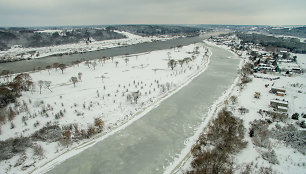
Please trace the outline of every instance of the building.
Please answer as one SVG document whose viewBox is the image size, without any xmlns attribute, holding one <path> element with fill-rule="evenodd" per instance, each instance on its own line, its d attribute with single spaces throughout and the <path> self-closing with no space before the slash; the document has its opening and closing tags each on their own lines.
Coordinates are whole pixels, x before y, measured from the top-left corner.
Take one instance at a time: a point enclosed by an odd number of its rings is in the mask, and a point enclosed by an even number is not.
<svg viewBox="0 0 306 174">
<path fill-rule="evenodd" d="M 288 110 L 288 101 L 275 99 L 276 100 L 272 100 L 270 101 L 270 105 L 273 109 L 274 107 L 274 110 L 282 112 L 287 112 Z"/>
<path fill-rule="evenodd" d="M 272 93 L 277 94 L 277 92 L 281 93 L 285 93 L 287 91 L 283 88 L 276 88 L 272 87 L 270 91 Z"/>
</svg>

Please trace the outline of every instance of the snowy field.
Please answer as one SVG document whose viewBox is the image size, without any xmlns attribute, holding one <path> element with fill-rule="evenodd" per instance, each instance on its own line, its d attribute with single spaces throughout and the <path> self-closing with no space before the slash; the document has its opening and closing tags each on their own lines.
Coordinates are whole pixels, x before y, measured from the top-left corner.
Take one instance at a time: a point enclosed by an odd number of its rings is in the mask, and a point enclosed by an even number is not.
<svg viewBox="0 0 306 174">
<path fill-rule="evenodd" d="M 208 66 L 210 51 L 200 43 L 187 46 L 170 49 L 126 56 L 119 56 L 103 61 L 91 61 L 68 67 L 62 71 L 59 69 L 46 70 L 30 73 L 36 88 L 23 94 L 16 103 L 9 105 L 17 114 L 13 121 L 8 121 L 1 126 L 1 131 L 0 140 L 22 136 L 27 137 L 47 125 L 59 125 L 63 130 L 70 126 L 71 136 L 72 140 L 77 131 L 87 130 L 94 125 L 94 120 L 97 118 L 101 119 L 105 124 L 101 135 L 110 134 L 117 128 L 132 121 L 141 114 L 146 108 L 151 109 L 170 93 L 174 92 L 204 70 Z M 56 142 L 37 141 L 36 144 L 41 146 L 43 150 L 43 155 L 37 156 L 32 148 L 28 148 L 25 153 L 17 155 L 8 160 L 1 161 L 0 173 L 21 173 L 28 172 L 43 165 L 47 162 L 73 149 L 78 153 L 78 147 L 85 144 L 87 146 L 92 143 L 88 140 L 83 140 L 67 144 Z M 175 65 L 172 71 L 169 59 L 175 60 Z M 47 80 L 51 84 L 49 89 L 44 85 Z M 76 80 L 74 86 L 72 79 Z"/>
<path fill-rule="evenodd" d="M 172 36 L 164 35 L 158 36 L 144 37 L 132 34 L 127 32 L 121 31 L 114 31 L 127 37 L 126 38 L 100 41 L 93 41 L 87 44 L 84 40 L 78 43 L 72 44 L 67 44 L 55 46 L 46 47 L 32 48 L 24 48 L 15 46 L 6 51 L 0 51 L 0 60 L 6 60 L 31 59 L 40 58 L 54 55 L 63 54 L 69 54 L 86 52 L 99 50 L 123 46 L 138 44 L 138 43 L 151 42 L 159 40 L 163 41 L 176 38 L 179 36 Z M 47 30 L 43 32 L 57 32 L 57 30 Z"/>
</svg>

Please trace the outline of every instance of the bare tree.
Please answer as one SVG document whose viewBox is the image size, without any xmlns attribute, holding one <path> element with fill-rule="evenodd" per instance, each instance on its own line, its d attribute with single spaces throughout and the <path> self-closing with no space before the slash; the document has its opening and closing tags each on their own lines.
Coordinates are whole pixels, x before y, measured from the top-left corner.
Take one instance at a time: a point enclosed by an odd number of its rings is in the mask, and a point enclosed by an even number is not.
<svg viewBox="0 0 306 174">
<path fill-rule="evenodd" d="M 102 74 L 100 78 L 102 79 L 102 82 L 104 82 L 103 79 L 105 78 L 107 78 L 103 75 Z"/>
<path fill-rule="evenodd" d="M 64 64 L 60 64 L 59 67 L 61 69 L 62 73 L 62 75 L 65 68 L 66 70 L 66 65 Z"/>
<path fill-rule="evenodd" d="M 193 60 L 189 57 L 187 57 L 182 60 L 187 63 L 187 64 L 191 61 Z"/>
<path fill-rule="evenodd" d="M 53 63 L 53 69 L 54 67 L 56 71 L 58 67 L 59 69 L 59 64 L 60 63 L 57 62 Z"/>
<path fill-rule="evenodd" d="M 44 81 L 44 84 L 46 88 L 52 92 L 52 90 L 50 88 L 52 82 L 50 81 Z"/>
<path fill-rule="evenodd" d="M 107 57 L 105 56 L 103 56 L 103 63 L 105 63 L 107 59 Z"/>
<path fill-rule="evenodd" d="M 80 71 L 78 74 L 78 78 L 81 82 L 82 80 L 82 73 Z"/>
<path fill-rule="evenodd" d="M 103 129 L 104 125 L 104 123 L 101 118 L 95 118 L 94 123 L 94 125 L 100 129 L 101 131 Z"/>
<path fill-rule="evenodd" d="M 48 72 L 50 76 L 50 72 L 51 66 L 49 65 L 47 65 L 46 68 L 48 71 Z"/>
<path fill-rule="evenodd" d="M 246 63 L 241 69 L 241 75 L 245 77 L 246 76 L 252 74 L 253 72 L 254 65 L 250 63 Z"/>
<path fill-rule="evenodd" d="M 7 70 L 2 70 L 1 75 L 1 76 L 6 77 L 8 74 L 9 76 L 9 71 Z"/>
<path fill-rule="evenodd" d="M 44 83 L 44 81 L 40 80 L 38 81 L 38 85 L 40 89 L 40 95 L 41 93 L 41 88 L 43 87 Z"/>
<path fill-rule="evenodd" d="M 70 81 L 71 80 L 73 83 L 75 88 L 75 85 L 78 81 L 77 77 L 71 77 Z"/>
<path fill-rule="evenodd" d="M 102 66 L 103 64 L 103 59 L 102 58 L 98 58 L 97 62 L 98 60 L 98 64 L 99 62 Z"/>
<path fill-rule="evenodd" d="M 183 66 L 184 62 L 184 60 L 178 60 L 179 63 L 181 67 Z"/>
<path fill-rule="evenodd" d="M 91 62 L 87 61 L 86 60 L 84 64 L 88 66 L 88 68 L 90 68 Z"/>
<path fill-rule="evenodd" d="M 170 61 L 171 57 L 171 52 L 167 52 L 168 58 Z"/>
<path fill-rule="evenodd" d="M 168 66 L 171 67 L 172 71 L 173 70 L 177 63 L 174 59 L 171 59 L 170 61 L 169 59 Z"/>
<path fill-rule="evenodd" d="M 129 58 L 127 56 L 125 59 L 126 66 L 128 64 L 129 60 Z"/>
<path fill-rule="evenodd" d="M 140 94 L 139 90 L 136 92 L 132 92 L 132 96 L 134 100 L 134 101 L 137 105 L 138 100 L 140 96 Z"/>
<path fill-rule="evenodd" d="M 93 65 L 94 71 L 97 65 L 96 61 L 95 61 L 91 63 L 92 67 Z"/>
</svg>

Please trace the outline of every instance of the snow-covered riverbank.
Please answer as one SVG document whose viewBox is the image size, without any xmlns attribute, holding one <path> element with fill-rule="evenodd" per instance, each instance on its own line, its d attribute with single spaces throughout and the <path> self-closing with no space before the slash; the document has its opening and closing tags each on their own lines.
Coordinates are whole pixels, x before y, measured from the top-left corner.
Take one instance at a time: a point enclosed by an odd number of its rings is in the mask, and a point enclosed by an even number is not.
<svg viewBox="0 0 306 174">
<path fill-rule="evenodd" d="M 156 36 L 144 37 L 122 31 L 114 31 L 127 37 L 123 39 L 118 39 L 99 41 L 93 41 L 89 42 L 83 41 L 78 43 L 53 46 L 48 47 L 28 48 L 24 48 L 16 46 L 6 51 L 0 51 L 0 61 L 6 62 L 7 61 L 12 61 L 28 59 L 33 59 L 46 57 L 54 55 L 61 55 L 78 53 L 82 53 L 91 51 L 95 51 L 104 49 L 125 46 L 132 45 L 146 42 L 163 41 L 176 38 L 180 36 L 170 36 L 166 35 Z"/>
<path fill-rule="evenodd" d="M 196 142 L 206 126 L 210 123 L 209 122 L 215 118 L 219 110 L 220 111 L 224 106 L 224 101 L 228 100 L 233 93 L 235 89 L 235 87 L 239 81 L 239 76 L 237 73 L 237 76 L 233 82 L 233 84 L 229 86 L 227 90 L 225 90 L 223 94 L 219 97 L 209 109 L 207 115 L 201 124 L 197 129 L 192 137 L 188 138 L 185 143 L 185 148 L 179 153 L 177 158 L 172 161 L 171 165 L 167 166 L 164 172 L 164 174 L 180 173 L 180 174 L 190 170 L 190 164 L 192 160 L 192 157 L 190 153 L 190 150 L 192 147 Z M 217 45 L 213 42 L 205 41 L 205 43 L 211 46 L 221 47 L 219 48 L 225 49 L 231 52 L 230 48 L 227 47 L 222 45 Z M 243 65 L 245 63 L 242 58 L 238 67 L 240 69 Z M 231 53 L 235 54 L 234 52 Z"/>
<path fill-rule="evenodd" d="M 216 118 L 217 113 L 220 109 L 225 107 L 237 117 L 243 120 L 244 127 L 246 128 L 245 141 L 249 144 L 237 154 L 232 154 L 230 158 L 233 162 L 233 169 L 234 173 L 257 173 L 262 172 L 275 173 L 303 173 L 305 170 L 305 142 L 305 104 L 305 74 L 291 73 L 268 72 L 270 73 L 257 73 L 253 74 L 250 81 L 245 84 L 241 82 L 241 76 L 237 77 L 234 83 L 212 107 L 209 113 L 209 119 L 205 120 L 195 135 L 188 140 L 185 148 L 171 166 L 170 165 L 164 173 L 184 173 L 192 170 L 191 164 L 193 159 L 190 153 L 190 150 L 210 120 Z M 297 62 L 292 62 L 283 66 L 289 66 L 296 64 L 303 70 L 306 68 L 306 56 L 301 54 L 296 54 L 297 58 Z M 277 111 L 272 105 L 274 100 L 289 103 L 284 109 L 289 108 L 285 111 Z M 244 52 L 239 52 L 241 58 L 240 71 L 244 64 L 251 62 L 248 55 Z M 285 90 L 285 95 L 271 92 L 272 88 Z M 219 45 L 219 46 L 230 50 L 227 46 Z M 292 116 L 297 114 L 297 118 Z"/>
<path fill-rule="evenodd" d="M 55 142 L 37 142 L 44 150 L 44 155 L 40 157 L 35 156 L 32 149 L 28 148 L 24 154 L 17 155 L 10 159 L 1 162 L 2 172 L 8 171 L 18 173 L 32 170 L 48 163 L 45 169 L 60 161 L 85 149 L 79 147 L 84 146 L 88 147 L 130 124 L 142 116 L 151 109 L 157 106 L 161 100 L 177 91 L 189 82 L 196 76 L 205 70 L 208 64 L 210 52 L 201 43 L 167 50 L 155 51 L 154 52 L 135 55 L 114 57 L 113 60 L 87 62 L 64 69 L 63 74 L 59 69 L 46 70 L 30 74 L 37 85 L 39 80 L 44 81 L 51 81 L 50 91 L 46 88 L 42 87 L 42 94 L 39 94 L 39 84 L 34 91 L 24 93 L 18 101 L 29 108 L 27 112 L 20 112 L 13 121 L 15 127 L 11 130 L 9 122 L 2 126 L 1 140 L 5 140 L 9 138 L 21 136 L 28 136 L 46 125 L 55 124 L 66 127 L 72 124 L 77 124 L 78 130 L 86 130 L 94 124 L 95 118 L 100 118 L 105 124 L 103 133 L 90 140 L 84 140 L 68 145 L 68 148 Z M 177 65 L 172 69 L 168 67 L 169 59 L 177 60 Z M 73 76 L 77 77 L 80 71 L 82 74 L 75 86 L 70 80 Z M 127 97 L 131 94 L 137 91 L 141 93 L 138 100 Z M 25 155 L 28 159 L 21 164 L 16 166 L 14 165 Z M 71 130 L 73 139 L 76 127 Z M 67 150 L 73 150 L 73 152 L 66 153 Z M 56 160 L 49 163 L 47 162 L 56 158 Z"/>
</svg>

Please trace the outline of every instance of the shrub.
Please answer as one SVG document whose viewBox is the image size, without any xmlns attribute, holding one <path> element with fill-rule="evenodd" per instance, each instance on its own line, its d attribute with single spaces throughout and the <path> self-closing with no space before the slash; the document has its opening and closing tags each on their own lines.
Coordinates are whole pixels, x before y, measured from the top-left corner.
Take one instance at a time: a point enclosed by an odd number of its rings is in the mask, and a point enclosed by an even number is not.
<svg viewBox="0 0 306 174">
<path fill-rule="evenodd" d="M 252 81 L 252 78 L 251 78 L 247 76 L 243 76 L 241 79 L 241 83 L 244 84 L 248 83 Z"/>
<path fill-rule="evenodd" d="M 87 133 L 88 137 L 90 137 L 94 135 L 95 133 L 96 135 L 96 128 L 92 125 L 91 124 L 88 128 Z"/>
<path fill-rule="evenodd" d="M 259 174 L 273 174 L 273 171 L 271 167 L 260 167 L 259 172 Z"/>
<path fill-rule="evenodd" d="M 241 106 L 242 107 L 238 108 L 238 110 L 241 115 L 249 112 L 249 110 L 248 109 Z"/>
<path fill-rule="evenodd" d="M 102 130 L 104 127 L 104 121 L 103 123 L 102 119 L 98 118 L 95 118 L 94 123 L 95 126 Z"/>
<path fill-rule="evenodd" d="M 12 121 L 11 124 L 10 129 L 14 129 L 15 127 L 15 125 Z"/>
<path fill-rule="evenodd" d="M 61 128 L 57 125 L 49 125 L 51 126 L 46 126 L 35 132 L 31 136 L 33 140 L 40 141 L 44 141 L 53 142 L 57 141 L 61 138 L 62 132 Z"/>
<path fill-rule="evenodd" d="M 261 154 L 263 159 L 267 160 L 269 163 L 274 164 L 279 164 L 279 160 L 278 162 L 277 157 L 274 150 L 270 150 L 266 152 L 264 152 Z"/>
<path fill-rule="evenodd" d="M 70 140 L 71 136 L 71 131 L 69 130 L 64 130 L 62 134 L 64 138 L 64 139 L 69 140 Z"/>
<path fill-rule="evenodd" d="M 286 113 L 282 113 L 271 111 L 266 111 L 265 113 L 273 119 L 273 121 L 283 121 L 283 122 L 287 120 L 288 117 Z"/>
<path fill-rule="evenodd" d="M 191 164 L 193 169 L 187 173 L 191 174 L 210 173 L 233 173 L 232 163 L 230 159 L 230 154 L 236 153 L 246 146 L 246 142 L 243 141 L 245 129 L 242 124 L 242 120 L 233 116 L 231 112 L 227 111 L 226 109 L 222 109 L 218 114 L 217 118 L 210 123 L 206 129 L 206 133 L 202 133 L 199 138 L 197 142 L 191 150 L 191 153 L 194 158 Z M 208 149 L 207 147 L 213 147 L 212 149 Z"/>
<path fill-rule="evenodd" d="M 32 141 L 27 137 L 19 137 L 15 138 L 11 138 L 7 140 L 3 141 L 0 141 L 0 161 L 9 159 L 14 156 L 15 156 L 15 154 L 24 152 L 27 147 L 31 147 L 32 145 Z"/>
<path fill-rule="evenodd" d="M 16 114 L 10 106 L 8 116 L 8 120 L 10 121 L 14 120 L 14 119 L 16 115 Z"/>
<path fill-rule="evenodd" d="M 306 125 L 304 120 L 299 123 L 299 124 L 301 128 L 306 128 Z M 0 129 L 0 133 L 1 135 L 1 131 Z"/>
<path fill-rule="evenodd" d="M 270 131 L 268 129 L 268 125 L 269 125 L 266 121 L 262 120 L 256 120 L 251 123 L 251 130 L 255 131 L 254 132 L 254 137 L 253 135 L 252 140 L 253 144 L 259 147 L 263 147 L 266 148 L 270 147 L 270 141 L 269 139 L 270 135 Z"/>
<path fill-rule="evenodd" d="M 232 162 L 229 160 L 228 155 L 229 154 L 221 152 L 216 149 L 212 150 L 210 150 L 202 152 L 202 153 L 195 157 L 196 158 L 192 161 L 191 165 L 195 170 L 187 172 L 189 174 L 199 174 L 222 173 L 226 173 L 228 174 L 233 173 Z"/>
<path fill-rule="evenodd" d="M 272 135 L 274 138 L 284 142 L 285 144 L 289 145 L 293 148 L 299 151 L 304 154 L 306 154 L 306 148 L 305 150 L 306 142 L 306 135 L 305 130 L 301 130 L 297 129 L 294 125 L 290 125 L 283 127 L 274 129 L 271 131 Z"/>
<path fill-rule="evenodd" d="M 32 147 L 34 152 L 34 156 L 36 156 L 40 158 L 43 158 L 44 156 L 44 150 L 41 145 L 37 144 L 34 144 L 36 145 L 32 145 L 34 146 Z"/>
<path fill-rule="evenodd" d="M 249 132 L 249 136 L 252 137 L 254 137 L 254 129 L 251 129 Z"/>
<path fill-rule="evenodd" d="M 237 96 L 231 96 L 229 99 L 233 105 L 237 103 L 237 98 L 238 100 Z"/>
<path fill-rule="evenodd" d="M 25 152 L 24 151 L 18 159 L 14 166 L 15 167 L 22 165 L 25 161 L 26 161 L 27 157 Z"/>
<path fill-rule="evenodd" d="M 3 116 L 3 113 L 0 113 L 0 124 L 4 124 L 6 122 L 6 118 L 4 114 Z"/>
<path fill-rule="evenodd" d="M 244 76 L 250 75 L 254 73 L 253 72 L 254 65 L 250 63 L 246 63 L 241 69 L 241 75 Z"/>
<path fill-rule="evenodd" d="M 295 120 L 298 120 L 299 118 L 299 114 L 298 113 L 294 113 L 291 118 Z"/>
</svg>

